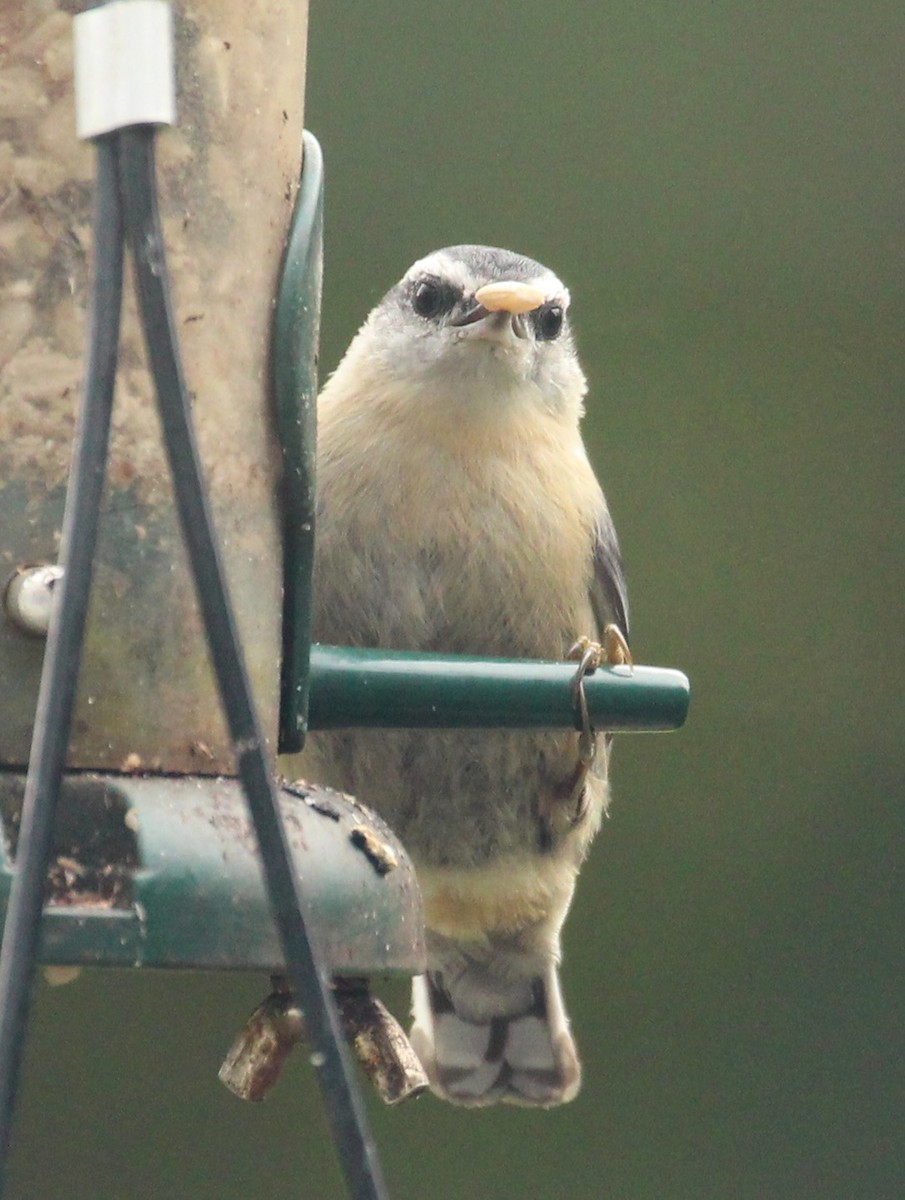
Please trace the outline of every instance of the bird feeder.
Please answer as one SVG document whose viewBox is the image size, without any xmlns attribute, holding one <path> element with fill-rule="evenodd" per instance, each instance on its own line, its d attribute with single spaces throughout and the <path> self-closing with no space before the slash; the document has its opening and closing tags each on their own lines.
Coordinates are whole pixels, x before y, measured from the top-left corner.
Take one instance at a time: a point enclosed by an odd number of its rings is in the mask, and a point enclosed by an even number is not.
<svg viewBox="0 0 905 1200">
<path fill-rule="evenodd" d="M 286 966 L 286 899 L 273 880 L 298 880 L 328 974 L 356 980 L 378 973 L 416 974 L 424 968 L 423 916 L 412 866 L 393 832 L 353 799 L 312 786 L 275 786 L 277 752 L 300 750 L 307 729 L 366 726 L 578 728 L 570 664 L 493 661 L 310 645 L 309 618 L 314 515 L 316 357 L 320 303 L 323 169 L 317 141 L 302 132 L 307 6 L 294 0 L 239 5 L 232 0 L 117 0 L 103 6 L 23 0 L 1 10 L 0 236 L 5 256 L 0 292 L 0 908 L 15 908 L 35 756 L 46 730 L 46 674 L 64 609 L 73 607 L 63 526 L 73 437 L 85 446 L 78 397 L 104 331 L 86 325 L 91 279 L 105 261 L 90 229 L 95 161 L 119 171 L 113 191 L 134 234 L 129 156 L 141 142 L 118 134 L 169 120 L 128 104 L 172 58 L 179 121 L 158 140 L 159 239 L 131 240 L 141 307 L 125 288 L 110 442 L 93 464 L 107 467 L 65 768 L 51 799 L 57 818 L 34 886 L 47 888 L 37 950 L 43 963 L 283 971 Z M 182 347 L 189 433 L 195 438 L 214 530 L 211 587 L 222 584 L 238 668 L 254 701 L 254 739 L 238 739 L 220 701 L 236 682 L 218 654 L 180 479 L 178 440 L 167 422 L 145 284 L 167 279 L 172 278 L 169 336 Z M 679 672 L 637 667 L 602 669 L 586 679 L 587 709 L 596 728 L 675 729 L 686 717 L 689 685 Z M 255 1027 L 290 1042 L 301 1034 L 300 1019 L 282 983 Z M 355 1195 L 383 1195 L 373 1163 L 360 1147 L 346 1174 Z M 73 7 L 80 23 L 80 119 L 99 154 L 74 136 Z M 272 797 L 271 839 L 266 841 L 252 797 L 254 781 Z M 353 1035 L 367 999 L 347 983 L 346 1032 Z M 161 58 L 135 53 L 136 28 L 160 46 Z"/>
</svg>

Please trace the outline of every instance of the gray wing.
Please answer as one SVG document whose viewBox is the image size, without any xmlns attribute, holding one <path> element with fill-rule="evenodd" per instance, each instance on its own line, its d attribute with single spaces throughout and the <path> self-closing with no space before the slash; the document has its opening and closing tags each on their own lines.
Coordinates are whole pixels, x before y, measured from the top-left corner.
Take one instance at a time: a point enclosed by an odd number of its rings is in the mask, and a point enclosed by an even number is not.
<svg viewBox="0 0 905 1200">
<path fill-rule="evenodd" d="M 629 634 L 629 617 L 627 591 L 620 549 L 614 525 L 606 506 L 602 505 L 596 522 L 593 552 L 594 558 L 594 573 L 591 585 L 590 597 L 600 636 L 606 624 L 613 623 L 617 624 L 628 641 Z"/>
</svg>

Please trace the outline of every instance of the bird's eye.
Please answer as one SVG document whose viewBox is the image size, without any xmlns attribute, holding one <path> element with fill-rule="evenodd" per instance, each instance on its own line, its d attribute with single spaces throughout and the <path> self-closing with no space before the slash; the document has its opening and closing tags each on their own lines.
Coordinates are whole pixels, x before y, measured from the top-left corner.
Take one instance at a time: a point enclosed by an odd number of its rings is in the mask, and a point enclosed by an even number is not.
<svg viewBox="0 0 905 1200">
<path fill-rule="evenodd" d="M 534 323 L 537 340 L 552 340 L 559 336 L 563 326 L 564 314 L 562 306 L 558 304 L 549 304 L 541 307 L 534 315 Z"/>
<path fill-rule="evenodd" d="M 412 304 L 416 313 L 423 318 L 435 318 L 451 310 L 456 300 L 456 294 L 452 288 L 433 280 L 422 280 L 415 287 L 412 294 Z"/>
</svg>

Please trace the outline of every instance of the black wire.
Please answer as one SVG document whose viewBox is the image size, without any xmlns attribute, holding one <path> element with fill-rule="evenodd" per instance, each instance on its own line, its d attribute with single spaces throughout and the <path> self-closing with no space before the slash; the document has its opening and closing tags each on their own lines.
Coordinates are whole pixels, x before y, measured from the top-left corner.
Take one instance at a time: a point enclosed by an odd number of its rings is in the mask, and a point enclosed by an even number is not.
<svg viewBox="0 0 905 1200">
<path fill-rule="evenodd" d="M 374 1144 L 342 1034 L 323 961 L 313 937 L 314 917 L 301 887 L 283 827 L 276 786 L 267 765 L 263 739 L 254 707 L 206 498 L 170 305 L 162 234 L 156 200 L 153 129 L 144 125 L 123 130 L 120 136 L 122 196 L 147 347 L 182 526 L 222 700 L 245 793 L 257 835 L 269 897 L 293 989 L 304 1012 L 318 1077 L 347 1183 L 355 1200 L 381 1200 L 386 1194 Z"/>
<path fill-rule="evenodd" d="M 89 317 L 88 348 L 82 399 L 65 504 L 60 560 L 64 567 L 45 649 L 15 863 L 0 955 L 0 1196 L 4 1189 L 10 1139 L 40 932 L 46 875 L 53 841 L 53 825 L 66 758 L 86 619 L 107 453 L 118 349 L 123 267 L 123 226 L 118 187 L 118 154 L 115 134 L 97 139 L 94 226 L 95 265 Z"/>
</svg>

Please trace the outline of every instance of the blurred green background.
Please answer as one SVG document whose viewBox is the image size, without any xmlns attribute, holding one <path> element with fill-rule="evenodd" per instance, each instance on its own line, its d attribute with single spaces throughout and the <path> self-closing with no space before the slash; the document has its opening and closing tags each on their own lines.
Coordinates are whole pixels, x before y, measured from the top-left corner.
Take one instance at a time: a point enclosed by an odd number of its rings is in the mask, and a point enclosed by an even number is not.
<svg viewBox="0 0 905 1200">
<path fill-rule="evenodd" d="M 527 252 L 569 282 L 579 343 L 592 386 L 585 432 L 622 535 L 633 604 L 633 641 L 638 661 L 682 667 L 693 679 L 692 717 L 679 735 L 620 739 L 615 760 L 615 805 L 581 880 L 565 939 L 564 983 L 587 1078 L 580 1098 L 565 1110 L 460 1112 L 429 1097 L 394 1112 L 370 1105 L 393 1197 L 657 1200 L 896 1200 L 905 1194 L 903 984 L 905 738 L 902 725 L 903 194 L 902 95 L 905 12 L 899 2 L 749 3 L 727 0 L 422 4 L 412 0 L 313 4 L 307 122 L 323 142 L 329 175 L 323 366 L 330 370 L 370 306 L 416 257 L 439 245 L 476 240 Z M 42 988 L 32 1028 L 11 1195 L 17 1200 L 174 1197 L 330 1199 L 344 1195 L 310 1071 L 301 1054 L 265 1106 L 244 1106 L 222 1091 L 215 1074 L 226 1044 L 267 985 L 259 978 L 88 973 L 67 989 Z M 387 990 L 404 1011 L 404 988 Z"/>
</svg>

